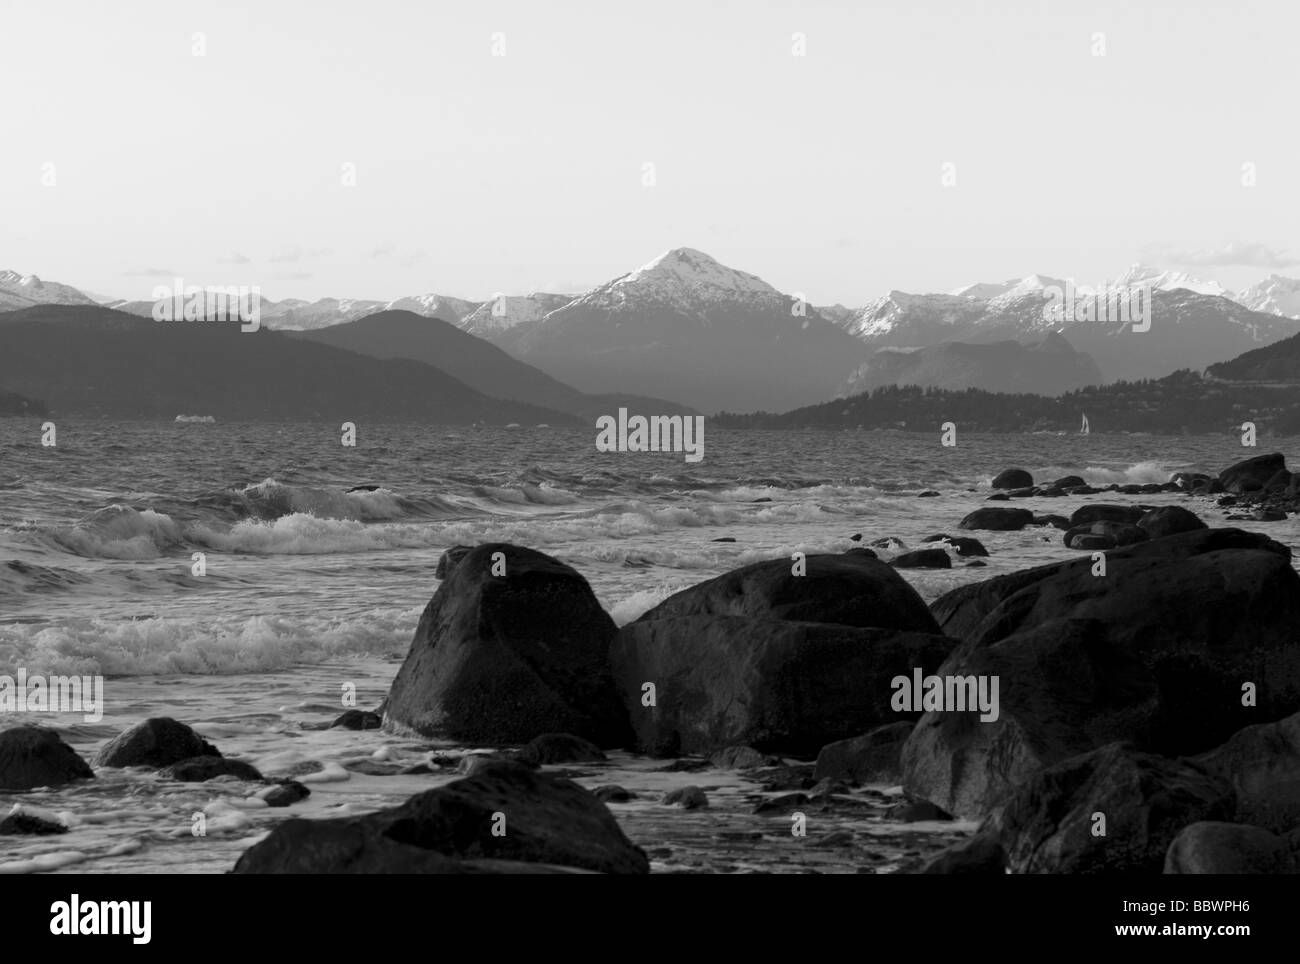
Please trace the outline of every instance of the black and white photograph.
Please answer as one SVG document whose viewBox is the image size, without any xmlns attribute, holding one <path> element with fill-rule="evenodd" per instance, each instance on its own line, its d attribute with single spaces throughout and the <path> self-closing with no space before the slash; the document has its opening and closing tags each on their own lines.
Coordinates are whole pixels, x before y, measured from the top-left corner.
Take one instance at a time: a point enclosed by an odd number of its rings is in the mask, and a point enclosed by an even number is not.
<svg viewBox="0 0 1300 964">
<path fill-rule="evenodd" d="M 369 898 L 436 893 L 666 902 L 673 915 L 760 904 L 874 908 L 876 925 L 911 906 L 963 904 L 1021 935 L 1052 913 L 1058 941 L 1174 936 L 1230 953 L 1269 931 L 1245 888 L 1278 894 L 1300 867 L 1300 104 L 1296 52 L 1300 7 L 1284 0 L 656 0 L 429 0 L 0 0 L 0 895 L 46 895 L 11 921 L 35 938 L 100 937 L 104 948 L 169 943 L 184 922 L 162 902 L 219 892 L 290 931 L 323 929 L 348 906 L 335 875 L 366 875 Z M 685 878 L 641 890 L 581 884 L 591 874 Z M 418 884 L 410 875 L 535 879 Z M 244 879 L 294 874 L 271 890 Z"/>
</svg>

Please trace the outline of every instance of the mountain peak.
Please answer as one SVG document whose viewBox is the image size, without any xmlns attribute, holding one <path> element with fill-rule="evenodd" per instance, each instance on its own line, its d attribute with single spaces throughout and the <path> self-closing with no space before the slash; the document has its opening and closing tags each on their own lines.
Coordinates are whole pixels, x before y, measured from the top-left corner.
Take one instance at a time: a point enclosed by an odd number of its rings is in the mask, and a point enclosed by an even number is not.
<svg viewBox="0 0 1300 964">
<path fill-rule="evenodd" d="M 621 301 L 628 298 L 645 299 L 674 303 L 689 301 L 706 302 L 722 300 L 782 297 L 777 290 L 756 276 L 723 265 L 706 253 L 687 247 L 678 247 L 665 252 L 643 266 L 596 289 L 588 295 L 602 299 L 611 298 Z"/>
</svg>

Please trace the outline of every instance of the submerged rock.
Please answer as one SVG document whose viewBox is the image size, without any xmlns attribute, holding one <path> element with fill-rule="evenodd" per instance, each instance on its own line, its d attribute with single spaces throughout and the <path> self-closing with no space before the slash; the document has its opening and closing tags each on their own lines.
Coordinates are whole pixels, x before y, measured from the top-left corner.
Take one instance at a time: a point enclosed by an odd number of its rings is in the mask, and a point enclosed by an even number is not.
<svg viewBox="0 0 1300 964">
<path fill-rule="evenodd" d="M 88 764 L 52 730 L 35 726 L 20 726 L 0 731 L 0 790 L 21 791 L 42 787 L 58 787 L 78 779 L 94 778 L 93 772 Z"/>
</svg>

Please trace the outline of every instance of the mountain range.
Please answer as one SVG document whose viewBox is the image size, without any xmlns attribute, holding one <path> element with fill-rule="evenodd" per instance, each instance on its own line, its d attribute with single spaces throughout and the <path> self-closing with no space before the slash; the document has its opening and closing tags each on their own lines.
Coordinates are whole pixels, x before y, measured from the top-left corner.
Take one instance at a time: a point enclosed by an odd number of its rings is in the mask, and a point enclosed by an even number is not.
<svg viewBox="0 0 1300 964">
<path fill-rule="evenodd" d="M 543 292 L 475 301 L 431 293 L 388 301 L 340 299 L 261 301 L 262 327 L 381 360 L 405 359 L 425 363 L 485 396 L 536 405 L 585 418 L 621 407 L 657 406 L 656 411 L 784 411 L 892 383 L 1058 394 L 1085 384 L 1160 377 L 1180 368 L 1198 370 L 1300 332 L 1300 281 L 1273 275 L 1236 295 L 1182 273 L 1135 265 L 1109 284 L 1150 286 L 1150 330 L 1136 331 L 1128 321 L 1049 317 L 1043 310 L 1049 292 L 1073 282 L 1038 274 L 997 283 L 979 282 L 950 293 L 892 292 L 860 308 L 807 305 L 751 274 L 728 267 L 694 248 L 675 248 L 637 269 L 578 295 Z M 75 288 L 10 271 L 0 273 L 0 312 L 15 312 L 41 304 L 92 307 L 96 300 Z M 147 318 L 153 303 L 118 301 L 108 307 Z"/>
</svg>

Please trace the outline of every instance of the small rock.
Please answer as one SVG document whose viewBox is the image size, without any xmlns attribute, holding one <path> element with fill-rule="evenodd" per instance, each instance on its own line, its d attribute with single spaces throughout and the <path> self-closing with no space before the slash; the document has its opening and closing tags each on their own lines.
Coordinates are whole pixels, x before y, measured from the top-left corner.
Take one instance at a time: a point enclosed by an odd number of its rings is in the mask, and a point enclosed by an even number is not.
<svg viewBox="0 0 1300 964">
<path fill-rule="evenodd" d="M 257 796 L 265 801 L 269 807 L 276 808 L 287 807 L 304 799 L 310 795 L 310 790 L 304 785 L 296 781 L 286 780 L 257 794 Z"/>
<path fill-rule="evenodd" d="M 247 763 L 222 757 L 208 756 L 199 756 L 173 764 L 160 771 L 161 776 L 183 782 L 202 782 L 222 776 L 230 775 L 245 781 L 260 781 L 264 778 L 257 769 Z"/>
<path fill-rule="evenodd" d="M 375 712 L 356 709 L 348 709 L 331 724 L 331 728 L 343 728 L 351 730 L 363 730 L 380 729 L 382 725 L 382 717 Z"/>
<path fill-rule="evenodd" d="M 1032 475 L 1023 469 L 1009 468 L 998 474 L 992 481 L 991 486 L 995 489 L 1016 489 L 1029 487 L 1034 484 Z"/>
<path fill-rule="evenodd" d="M 891 564 L 897 568 L 911 568 L 938 569 L 951 568 L 951 559 L 946 551 L 939 549 L 920 549 L 903 553 L 892 560 Z"/>
<path fill-rule="evenodd" d="M 32 814 L 26 813 L 20 810 L 7 816 L 0 820 L 0 836 L 9 835 L 52 835 L 66 833 L 68 828 L 61 823 L 54 822 Z"/>
<path fill-rule="evenodd" d="M 515 754 L 517 760 L 537 766 L 570 763 L 601 762 L 607 759 L 604 753 L 594 743 L 581 737 L 565 733 L 550 733 L 537 736 Z"/>
<path fill-rule="evenodd" d="M 616 785 L 606 785 L 597 788 L 593 791 L 596 797 L 604 803 L 623 803 L 634 799 L 636 795 L 623 787 Z"/>
<path fill-rule="evenodd" d="M 749 746 L 729 746 L 712 755 L 710 761 L 716 768 L 728 770 L 746 770 L 781 764 L 779 758 L 761 753 Z"/>
<path fill-rule="evenodd" d="M 662 805 L 679 806 L 684 809 L 691 810 L 705 808 L 709 806 L 707 797 L 701 788 L 692 785 L 673 790 L 666 793 L 661 800 Z"/>
</svg>

